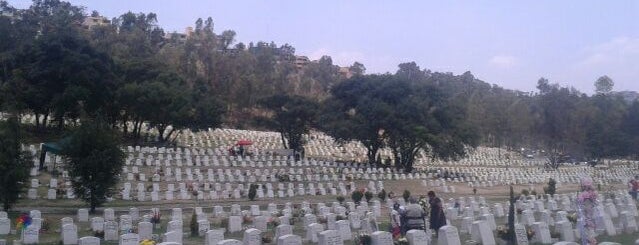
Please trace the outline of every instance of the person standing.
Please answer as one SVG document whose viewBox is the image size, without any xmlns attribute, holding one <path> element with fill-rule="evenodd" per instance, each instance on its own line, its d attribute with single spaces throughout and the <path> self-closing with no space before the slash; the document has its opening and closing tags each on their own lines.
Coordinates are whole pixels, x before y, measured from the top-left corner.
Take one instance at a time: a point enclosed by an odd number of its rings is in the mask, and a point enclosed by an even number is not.
<svg viewBox="0 0 639 245">
<path fill-rule="evenodd" d="M 412 229 L 425 229 L 425 220 L 424 220 L 426 213 L 418 203 L 417 205 L 417 201 L 413 196 L 409 200 L 410 204 L 406 206 L 406 210 L 405 214 L 406 224 L 404 230 L 401 232 L 404 234 L 408 231 Z"/>
<path fill-rule="evenodd" d="M 442 226 L 446 225 L 446 220 L 443 208 L 442 201 L 439 197 L 437 197 L 433 191 L 429 191 L 428 193 L 430 208 L 430 229 L 433 229 L 436 233 Z"/>
</svg>

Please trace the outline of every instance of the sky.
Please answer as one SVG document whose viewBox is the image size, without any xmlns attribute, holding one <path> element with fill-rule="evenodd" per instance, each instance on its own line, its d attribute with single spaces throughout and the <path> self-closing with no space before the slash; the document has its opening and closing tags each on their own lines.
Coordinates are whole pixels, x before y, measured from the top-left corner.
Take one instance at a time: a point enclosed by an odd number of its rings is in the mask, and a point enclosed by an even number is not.
<svg viewBox="0 0 639 245">
<path fill-rule="evenodd" d="M 459 74 L 470 70 L 478 79 L 507 88 L 534 92 L 537 79 L 544 77 L 565 86 L 572 86 L 583 92 L 593 93 L 595 80 L 602 75 L 610 76 L 615 83 L 615 90 L 628 90 L 639 91 L 639 1 L 631 0 L 596 1 L 592 0 L 526 0 L 518 1 L 472 0 L 464 1 L 390 0 L 385 1 L 371 0 L 226 0 L 70 0 L 74 4 L 87 7 L 87 13 L 96 10 L 110 19 L 128 11 L 158 14 L 159 23 L 165 30 L 182 32 L 187 26 L 194 26 L 195 19 L 213 17 L 217 34 L 229 28 L 237 33 L 236 40 L 240 42 L 274 41 L 277 45 L 287 43 L 296 48 L 296 54 L 316 59 L 324 55 L 330 55 L 336 65 L 347 66 L 356 61 L 364 64 L 368 73 L 396 72 L 398 63 L 414 61 L 423 69 Z M 31 3 L 27 0 L 8 0 L 13 6 L 23 8 Z"/>
</svg>

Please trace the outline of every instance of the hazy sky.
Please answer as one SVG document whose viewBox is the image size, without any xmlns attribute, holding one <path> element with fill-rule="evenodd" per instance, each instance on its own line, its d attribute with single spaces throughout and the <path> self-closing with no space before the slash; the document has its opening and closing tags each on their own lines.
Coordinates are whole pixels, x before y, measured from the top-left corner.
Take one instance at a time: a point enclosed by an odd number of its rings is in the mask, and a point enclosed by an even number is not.
<svg viewBox="0 0 639 245">
<path fill-rule="evenodd" d="M 160 25 L 167 31 L 182 31 L 187 26 L 193 26 L 196 19 L 211 16 L 214 20 L 216 33 L 230 28 L 238 33 L 237 40 L 246 43 L 259 40 L 274 41 L 278 44 L 288 43 L 294 46 L 297 54 L 316 59 L 325 54 L 332 56 L 334 63 L 345 66 L 357 61 L 366 65 L 367 73 L 394 72 L 400 62 L 416 61 L 421 67 L 436 71 L 450 71 L 456 74 L 470 71 L 479 79 L 508 88 L 533 91 L 538 79 L 543 76 L 554 82 L 573 86 L 584 92 L 592 92 L 595 79 L 604 74 L 615 80 L 615 90 L 639 90 L 639 1 L 542 0 L 528 1 L 421 1 L 389 0 L 385 1 L 363 0 L 256 0 L 252 1 L 236 0 L 219 1 L 207 0 L 74 0 L 70 2 L 95 10 L 110 18 L 128 11 L 158 13 Z M 9 0 L 15 7 L 26 7 L 31 2 L 24 0 Z"/>
</svg>

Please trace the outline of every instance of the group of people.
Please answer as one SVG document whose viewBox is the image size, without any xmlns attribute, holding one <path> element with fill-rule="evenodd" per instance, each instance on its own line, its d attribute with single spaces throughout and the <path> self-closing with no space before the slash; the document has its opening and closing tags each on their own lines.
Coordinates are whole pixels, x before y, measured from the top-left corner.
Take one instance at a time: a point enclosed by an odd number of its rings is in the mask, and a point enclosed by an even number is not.
<svg viewBox="0 0 639 245">
<path fill-rule="evenodd" d="M 442 226 L 446 225 L 446 220 L 443 208 L 443 203 L 441 198 L 437 197 L 433 191 L 429 191 L 427 195 L 428 200 L 422 197 L 419 201 L 420 205 L 415 197 L 410 197 L 406 206 L 402 206 L 396 202 L 393 207 L 390 214 L 391 224 L 391 232 L 394 238 L 397 238 L 406 234 L 406 232 L 413 229 L 426 230 L 427 226 L 426 219 L 428 217 L 428 228 L 437 232 Z"/>
</svg>

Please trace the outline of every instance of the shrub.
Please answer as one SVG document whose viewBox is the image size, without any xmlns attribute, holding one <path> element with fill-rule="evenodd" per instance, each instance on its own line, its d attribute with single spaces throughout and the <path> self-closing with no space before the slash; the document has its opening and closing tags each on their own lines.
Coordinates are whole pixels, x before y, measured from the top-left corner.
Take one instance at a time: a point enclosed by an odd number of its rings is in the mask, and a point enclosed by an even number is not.
<svg viewBox="0 0 639 245">
<path fill-rule="evenodd" d="M 337 196 L 337 198 L 336 198 L 339 203 L 341 204 L 345 201 L 345 197 L 343 196 Z"/>
<path fill-rule="evenodd" d="M 525 196 L 528 196 L 530 193 L 528 189 L 525 189 L 521 191 L 521 194 Z"/>
<path fill-rule="evenodd" d="M 534 190 L 533 189 L 530 193 L 531 195 L 536 196 L 537 196 L 537 192 Z"/>
<path fill-rule="evenodd" d="M 249 200 L 253 201 L 253 199 L 254 201 L 256 196 L 257 190 L 257 185 L 253 184 L 251 184 L 249 189 L 248 196 Z"/>
<path fill-rule="evenodd" d="M 407 201 L 408 203 L 408 199 L 409 199 L 411 195 L 410 191 L 406 190 L 405 189 L 403 193 L 403 197 L 406 203 Z"/>
<path fill-rule="evenodd" d="M 379 195 L 377 195 L 379 199 L 383 202 L 386 200 L 387 194 L 383 188 L 378 194 Z"/>
<path fill-rule="evenodd" d="M 194 209 L 190 223 L 190 226 L 191 236 L 198 236 L 198 230 L 197 215 Z"/>
<path fill-rule="evenodd" d="M 371 202 L 370 201 L 373 197 L 373 193 L 369 191 L 366 191 L 364 194 L 364 196 L 367 202 Z"/>
<path fill-rule="evenodd" d="M 354 202 L 359 204 L 360 202 L 363 197 L 363 193 L 361 191 L 357 190 L 356 190 L 352 192 L 351 197 Z"/>
<path fill-rule="evenodd" d="M 550 178 L 546 187 L 544 187 L 544 192 L 552 196 L 556 193 L 556 181 L 552 178 Z"/>
</svg>

